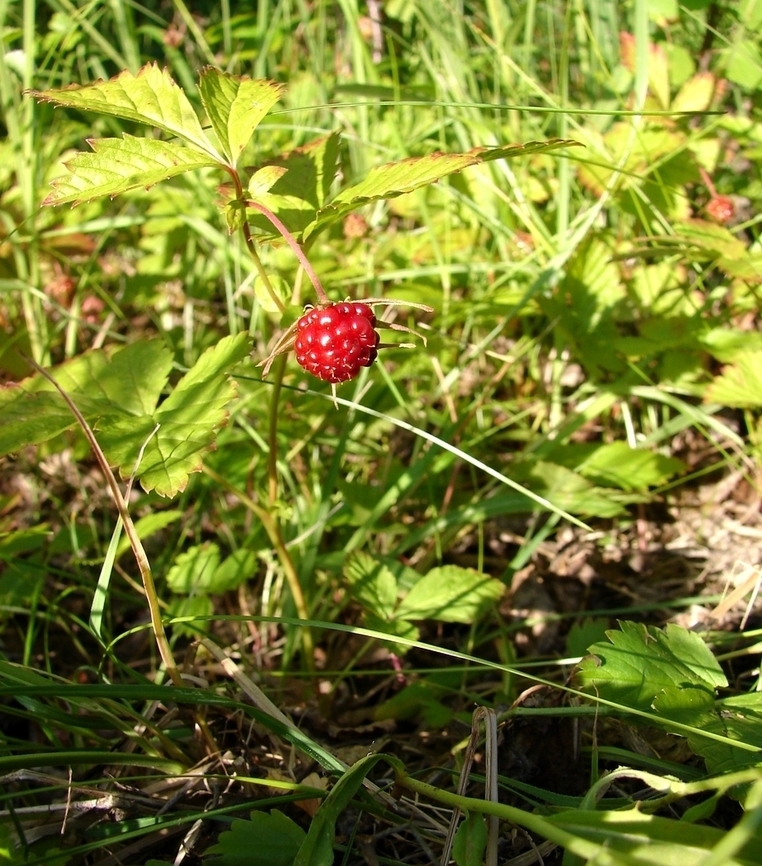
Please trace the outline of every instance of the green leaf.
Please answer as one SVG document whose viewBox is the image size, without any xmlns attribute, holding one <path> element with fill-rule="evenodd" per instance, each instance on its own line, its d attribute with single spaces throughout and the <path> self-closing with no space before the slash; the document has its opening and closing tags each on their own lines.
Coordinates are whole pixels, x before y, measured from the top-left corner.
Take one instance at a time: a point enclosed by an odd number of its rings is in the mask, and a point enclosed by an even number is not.
<svg viewBox="0 0 762 866">
<path fill-rule="evenodd" d="M 711 740 L 700 736 L 688 736 L 689 744 L 694 752 L 705 759 L 708 772 L 717 774 L 740 770 L 759 765 L 762 761 L 762 694 L 758 692 L 748 694 L 733 696 L 717 701 L 713 712 L 702 724 L 701 730 L 724 736 L 731 740 L 748 745 L 756 746 L 761 752 L 756 753 L 734 747 L 730 744 Z"/>
<path fill-rule="evenodd" d="M 216 429 L 224 424 L 227 418 L 226 407 L 236 394 L 235 384 L 226 377 L 227 370 L 249 353 L 248 335 L 241 334 L 224 338 L 201 356 L 196 364 L 180 381 L 174 390 L 155 412 L 137 417 L 103 419 L 97 426 L 99 440 L 109 460 L 119 466 L 124 477 L 130 476 L 142 448 L 143 454 L 137 474 L 145 491 L 155 490 L 161 496 L 171 496 L 185 489 L 189 473 L 200 470 L 203 453 L 212 446 Z"/>
<path fill-rule="evenodd" d="M 366 627 L 372 630 L 413 641 L 417 641 L 420 636 L 420 631 L 414 624 L 402 618 L 388 619 L 379 617 L 372 613 L 366 612 L 362 621 Z M 405 655 L 412 648 L 407 644 L 395 644 L 388 644 L 390 650 L 401 656 Z"/>
<path fill-rule="evenodd" d="M 220 563 L 220 550 L 218 545 L 210 542 L 206 542 L 200 545 L 196 545 L 179 554 L 167 574 L 167 584 L 173 592 L 189 596 L 196 595 L 204 595 L 209 593 L 214 574 Z"/>
<path fill-rule="evenodd" d="M 742 351 L 736 354 L 733 363 L 724 367 L 722 371 L 707 388 L 704 394 L 704 401 L 736 408 L 754 408 L 762 406 L 762 350 Z"/>
<path fill-rule="evenodd" d="M 53 180 L 54 191 L 43 201 L 43 205 L 55 205 L 70 202 L 76 204 L 104 196 L 112 196 L 142 187 L 146 188 L 159 182 L 191 170 L 218 164 L 213 158 L 194 149 L 161 140 L 134 137 L 125 133 L 123 139 L 103 139 L 89 140 L 93 153 L 80 152 L 65 164 L 69 173 Z"/>
<path fill-rule="evenodd" d="M 44 442 L 72 427 L 75 423 L 74 417 L 59 394 L 50 392 L 33 394 L 25 392 L 23 382 L 19 387 L 0 390 L 0 454 L 4 455 L 18 451 L 28 445 Z"/>
<path fill-rule="evenodd" d="M 212 577 L 207 590 L 210 593 L 223 593 L 236 588 L 254 576 L 257 566 L 257 555 L 255 551 L 246 549 L 239 549 L 223 560 L 216 569 Z"/>
<path fill-rule="evenodd" d="M 350 597 L 367 611 L 382 620 L 386 621 L 391 620 L 397 598 L 397 580 L 388 568 L 365 553 L 358 550 L 345 561 L 343 572 Z"/>
<path fill-rule="evenodd" d="M 535 482 L 533 486 L 539 494 L 563 510 L 586 516 L 612 517 L 624 513 L 624 505 L 634 501 L 643 501 L 643 496 L 639 497 L 635 494 L 626 494 L 593 485 L 579 474 L 557 464 L 539 460 L 531 469 L 528 477 Z"/>
<path fill-rule="evenodd" d="M 580 474 L 598 484 L 615 486 L 625 490 L 637 490 L 663 484 L 675 474 L 684 470 L 685 465 L 681 460 L 638 448 L 631 448 L 626 442 L 616 442 L 596 447 L 592 454 L 576 467 Z"/>
<path fill-rule="evenodd" d="M 223 161 L 204 132 L 197 116 L 184 92 L 175 82 L 166 69 L 161 69 L 155 62 L 140 68 L 136 76 L 127 70 L 106 82 L 101 80 L 87 85 L 72 85 L 60 90 L 30 91 L 31 95 L 43 100 L 67 107 L 109 115 L 155 127 L 173 136 L 177 136 L 212 157 L 218 162 Z"/>
<path fill-rule="evenodd" d="M 120 418 L 130 413 L 138 414 L 155 406 L 172 364 L 172 357 L 161 340 L 139 341 L 112 353 L 101 350 L 87 352 L 75 359 L 53 368 L 50 372 L 56 381 L 73 400 L 91 425 L 100 417 Z M 76 420 L 68 407 L 49 381 L 35 374 L 16 386 L 0 390 L 0 454 L 10 453 L 30 444 L 39 444 L 75 426 Z"/>
<path fill-rule="evenodd" d="M 181 618 L 188 617 L 193 618 L 185 623 L 173 623 L 172 628 L 175 635 L 194 637 L 207 632 L 209 621 L 214 612 L 214 606 L 211 598 L 206 595 L 198 595 L 187 597 L 178 595 L 172 598 L 168 606 L 168 615 L 173 618 Z"/>
<path fill-rule="evenodd" d="M 578 677 L 582 687 L 604 698 L 641 711 L 654 712 L 655 698 L 668 693 L 674 702 L 671 707 L 671 716 L 681 707 L 690 715 L 695 708 L 696 695 L 689 692 L 692 687 L 699 687 L 712 701 L 715 689 L 727 686 L 727 681 L 717 661 L 699 636 L 671 623 L 664 630 L 623 621 L 619 631 L 613 630 L 607 632 L 609 643 L 597 643 L 590 647 L 591 657 L 582 661 L 578 668 Z"/>
<path fill-rule="evenodd" d="M 457 866 L 482 866 L 487 842 L 487 828 L 484 816 L 472 811 L 459 826 L 454 840 L 452 852 Z"/>
<path fill-rule="evenodd" d="M 340 138 L 337 132 L 309 143 L 275 159 L 255 172 L 249 184 L 249 196 L 273 211 L 293 233 L 299 233 L 314 221 L 318 211 L 327 200 L 338 169 L 338 162 Z M 249 222 L 269 235 L 273 235 L 273 225 L 260 213 L 250 213 Z"/>
<path fill-rule="evenodd" d="M 342 775 L 320 806 L 312 821 L 307 836 L 302 844 L 292 866 L 332 866 L 334 858 L 335 822 L 358 791 L 367 775 L 379 761 L 384 760 L 384 755 L 370 755 L 356 763 Z"/>
<path fill-rule="evenodd" d="M 215 855 L 209 866 L 291 866 L 305 837 L 304 831 L 292 820 L 277 809 L 269 813 L 258 811 L 251 812 L 250 820 L 237 819 L 233 820 L 230 829 L 221 833 L 216 844 L 207 849 L 206 855 Z"/>
<path fill-rule="evenodd" d="M 505 591 L 505 586 L 502 582 L 474 570 L 449 565 L 433 569 L 415 584 L 396 610 L 395 617 L 410 620 L 432 619 L 445 622 L 472 623 L 486 606 L 499 600 Z"/>
<path fill-rule="evenodd" d="M 282 95 L 283 86 L 267 80 L 258 80 L 232 75 L 212 67 L 206 67 L 201 74 L 199 86 L 202 101 L 208 117 L 224 151 L 234 165 L 260 122 Z"/>
<path fill-rule="evenodd" d="M 577 145 L 576 141 L 554 139 L 542 142 L 529 142 L 522 145 L 511 145 L 494 148 L 478 148 L 462 153 L 434 153 L 421 157 L 412 157 L 396 162 L 374 167 L 362 181 L 344 189 L 327 205 L 319 211 L 314 221 L 303 230 L 305 239 L 317 229 L 325 224 L 332 222 L 360 206 L 377 200 L 396 197 L 435 182 L 444 177 L 473 165 L 498 159 L 519 157 Z"/>
</svg>

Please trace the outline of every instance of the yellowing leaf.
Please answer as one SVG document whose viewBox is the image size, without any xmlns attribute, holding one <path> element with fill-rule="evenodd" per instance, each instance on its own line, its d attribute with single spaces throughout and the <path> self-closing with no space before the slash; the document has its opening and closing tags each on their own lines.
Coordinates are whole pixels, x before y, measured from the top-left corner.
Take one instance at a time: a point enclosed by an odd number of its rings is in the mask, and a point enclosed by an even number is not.
<svg viewBox="0 0 762 866">
<path fill-rule="evenodd" d="M 212 67 L 208 67 L 200 74 L 199 89 L 203 104 L 210 122 L 226 154 L 234 165 L 258 125 L 282 94 L 284 87 L 271 81 L 234 76 Z"/>
<path fill-rule="evenodd" d="M 54 205 L 71 202 L 75 204 L 104 196 L 114 196 L 132 189 L 149 186 L 190 170 L 217 164 L 214 159 L 195 149 L 159 140 L 135 137 L 125 134 L 124 139 L 99 139 L 90 141 L 94 153 L 79 152 L 65 165 L 69 172 L 53 181 L 54 191 L 44 200 L 43 205 Z"/>
<path fill-rule="evenodd" d="M 709 109 L 715 89 L 716 83 L 714 75 L 709 72 L 703 72 L 694 76 L 684 84 L 673 101 L 672 110 L 689 112 L 696 111 L 704 111 Z"/>
<path fill-rule="evenodd" d="M 160 69 L 156 63 L 150 63 L 140 69 L 136 75 L 126 70 L 108 81 L 99 81 L 86 85 L 71 85 L 61 90 L 29 91 L 37 98 L 64 106 L 118 117 L 155 127 L 169 134 L 180 138 L 211 156 L 218 162 L 222 160 L 204 132 L 198 118 L 185 93 L 175 82 L 166 69 Z"/>
</svg>

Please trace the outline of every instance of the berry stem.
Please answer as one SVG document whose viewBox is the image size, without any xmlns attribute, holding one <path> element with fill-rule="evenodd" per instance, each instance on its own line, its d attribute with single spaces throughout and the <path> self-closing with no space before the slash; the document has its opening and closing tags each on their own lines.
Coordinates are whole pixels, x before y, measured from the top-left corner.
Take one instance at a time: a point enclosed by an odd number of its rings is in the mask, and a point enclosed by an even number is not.
<svg viewBox="0 0 762 866">
<path fill-rule="evenodd" d="M 257 210 L 269 220 L 289 245 L 296 256 L 311 282 L 318 297 L 318 304 L 326 304 L 330 302 L 315 272 L 301 247 L 293 236 L 279 218 L 265 206 L 253 200 L 246 200 L 246 206 Z"/>
</svg>

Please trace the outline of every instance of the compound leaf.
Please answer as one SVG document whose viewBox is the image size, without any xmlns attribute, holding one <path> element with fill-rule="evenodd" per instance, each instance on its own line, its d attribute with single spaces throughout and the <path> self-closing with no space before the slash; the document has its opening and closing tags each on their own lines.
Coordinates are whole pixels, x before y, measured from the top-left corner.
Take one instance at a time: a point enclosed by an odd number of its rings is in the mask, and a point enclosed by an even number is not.
<svg viewBox="0 0 762 866">
<path fill-rule="evenodd" d="M 104 420 L 99 425 L 99 440 L 109 460 L 120 467 L 123 477 L 131 475 L 142 448 L 142 456 L 137 473 L 145 490 L 154 490 L 161 496 L 171 496 L 185 489 L 189 473 L 200 470 L 203 453 L 212 446 L 216 429 L 224 424 L 227 418 L 226 407 L 236 394 L 235 385 L 226 376 L 228 369 L 248 353 L 248 338 L 245 333 L 225 338 L 202 355 L 196 364 L 180 381 L 174 390 L 155 412 L 137 417 Z"/>
</svg>

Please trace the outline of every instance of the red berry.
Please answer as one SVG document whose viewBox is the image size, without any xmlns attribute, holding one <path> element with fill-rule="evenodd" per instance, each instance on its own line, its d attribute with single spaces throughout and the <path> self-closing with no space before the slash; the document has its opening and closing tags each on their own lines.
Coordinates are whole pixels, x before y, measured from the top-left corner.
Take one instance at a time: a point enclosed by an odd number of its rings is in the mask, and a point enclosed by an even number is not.
<svg viewBox="0 0 762 866">
<path fill-rule="evenodd" d="M 722 195 L 714 195 L 706 206 L 707 213 L 717 222 L 721 224 L 725 224 L 732 220 L 735 214 L 735 207 L 733 201 L 729 197 Z"/>
<path fill-rule="evenodd" d="M 297 322 L 297 334 L 294 345 L 297 362 L 308 372 L 327 382 L 338 383 L 354 379 L 359 373 L 361 368 L 370 366 L 376 360 L 379 335 L 375 330 L 376 318 L 371 308 L 367 304 L 346 302 L 318 307 L 305 313 Z"/>
</svg>

